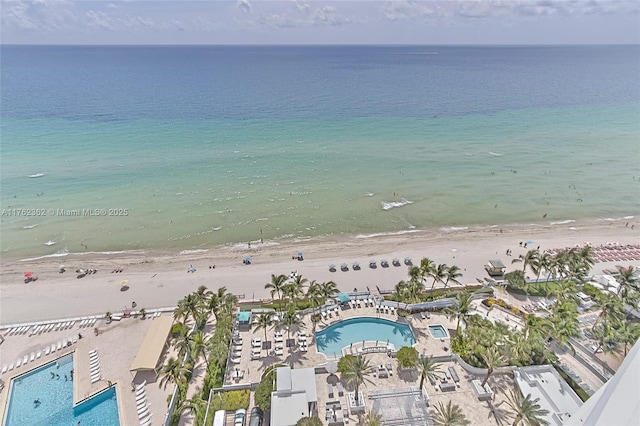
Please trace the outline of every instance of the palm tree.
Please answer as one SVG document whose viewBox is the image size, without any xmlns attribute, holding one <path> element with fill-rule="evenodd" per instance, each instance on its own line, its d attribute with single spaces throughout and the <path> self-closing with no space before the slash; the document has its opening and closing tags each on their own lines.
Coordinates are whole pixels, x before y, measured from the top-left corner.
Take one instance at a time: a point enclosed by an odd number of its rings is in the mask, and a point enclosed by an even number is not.
<svg viewBox="0 0 640 426">
<path fill-rule="evenodd" d="M 280 310 L 282 310 L 282 299 L 281 295 L 287 278 L 284 274 L 279 275 L 271 274 L 271 282 L 266 284 L 264 288 L 267 289 L 271 289 L 270 293 L 272 298 L 277 294 L 280 301 Z"/>
<path fill-rule="evenodd" d="M 182 322 L 188 322 L 189 318 L 195 319 L 198 315 L 199 309 L 199 304 L 201 303 L 196 295 L 192 293 L 186 296 L 178 302 L 178 306 L 174 312 L 174 319 L 182 319 Z"/>
<path fill-rule="evenodd" d="M 455 265 L 454 265 L 447 267 L 445 275 L 446 279 L 446 280 L 444 284 L 444 288 L 448 288 L 447 287 L 450 281 L 451 282 L 458 284 L 462 284 L 457 280 L 464 275 L 460 272 L 460 268 Z"/>
<path fill-rule="evenodd" d="M 638 300 L 640 296 L 640 279 L 637 274 L 636 268 L 630 266 L 626 268 L 619 268 L 619 274 L 616 278 L 616 281 L 620 284 L 617 291 L 617 295 L 626 303 L 637 309 L 638 304 Z"/>
<path fill-rule="evenodd" d="M 209 361 L 207 352 L 210 348 L 210 340 L 206 339 L 202 331 L 198 330 L 193 335 L 191 339 L 191 357 L 195 363 L 201 354 L 203 356 L 208 367 Z"/>
<path fill-rule="evenodd" d="M 538 261 L 538 271 L 536 279 L 536 281 L 538 281 L 543 270 L 549 272 L 553 266 L 554 262 L 553 257 L 550 253 L 546 252 L 540 255 L 539 256 L 537 263 Z"/>
<path fill-rule="evenodd" d="M 361 426 L 382 426 L 382 416 L 376 414 L 372 411 L 368 411 L 367 413 L 361 416 L 358 425 Z"/>
<path fill-rule="evenodd" d="M 196 419 L 203 417 L 207 406 L 207 402 L 201 398 L 200 394 L 195 394 L 191 399 L 187 399 L 182 402 L 178 409 L 180 413 L 185 411 L 189 411 Z"/>
<path fill-rule="evenodd" d="M 354 386 L 356 405 L 359 405 L 359 389 L 360 385 L 368 383 L 374 383 L 368 378 L 374 371 L 374 367 L 370 365 L 368 360 L 362 356 L 352 356 L 347 359 L 345 363 L 345 369 L 341 374 L 344 381 L 348 384 Z"/>
<path fill-rule="evenodd" d="M 428 277 L 431 277 L 436 268 L 436 266 L 434 262 L 428 258 L 427 259 L 426 257 L 421 260 L 419 269 L 420 271 L 421 282 L 422 281 L 424 285 L 424 283 Z"/>
<path fill-rule="evenodd" d="M 512 263 L 518 262 L 519 261 L 523 263 L 523 267 L 522 272 L 526 275 L 526 267 L 535 262 L 536 262 L 539 256 L 539 251 L 534 249 L 528 251 L 525 255 L 521 255 L 516 259 L 512 259 Z"/>
<path fill-rule="evenodd" d="M 174 357 L 170 357 L 162 368 L 160 372 L 161 378 L 159 384 L 160 387 L 166 388 L 166 383 L 171 383 L 175 385 L 178 385 L 184 381 L 186 377 L 190 370 L 188 365 L 183 366 L 178 359 Z"/>
<path fill-rule="evenodd" d="M 420 384 L 419 389 L 423 388 L 425 378 L 431 381 L 436 379 L 436 374 L 440 372 L 438 363 L 433 361 L 432 357 L 419 357 L 416 366 L 420 374 Z"/>
<path fill-rule="evenodd" d="M 445 309 L 445 313 L 446 313 L 449 319 L 457 319 L 457 324 L 456 329 L 458 337 L 460 334 L 460 325 L 462 321 L 463 325 L 470 314 L 472 298 L 472 293 L 468 291 L 457 293 L 455 302 L 449 308 Z"/>
<path fill-rule="evenodd" d="M 543 408 L 538 404 L 539 398 L 531 400 L 531 394 L 527 394 L 524 398 L 518 389 L 515 391 L 511 390 L 510 393 L 505 402 L 513 411 L 514 420 L 512 426 L 522 425 L 529 426 L 546 426 L 550 423 L 544 419 L 544 416 L 548 415 L 549 411 Z"/>
<path fill-rule="evenodd" d="M 560 313 L 552 316 L 549 320 L 549 332 L 561 347 L 565 345 L 569 346 L 575 354 L 575 349 L 569 339 L 579 337 L 579 323 L 575 315 L 567 315 Z"/>
<path fill-rule="evenodd" d="M 490 376 L 493 372 L 495 367 L 499 367 L 505 364 L 506 361 L 502 354 L 500 354 L 496 348 L 492 346 L 485 351 L 481 356 L 484 362 L 487 367 L 487 374 L 481 385 L 482 389 L 485 386 Z"/>
<path fill-rule="evenodd" d="M 274 322 L 272 318 L 272 315 L 268 313 L 262 313 L 257 317 L 257 321 L 255 326 L 255 330 L 264 329 L 264 340 L 267 341 L 267 328 L 268 328 L 274 325 Z"/>
<path fill-rule="evenodd" d="M 216 320 L 218 319 L 218 316 L 223 306 L 225 299 L 227 295 L 226 291 L 227 291 L 226 287 L 221 287 L 215 292 L 210 292 L 209 297 L 206 302 L 207 310 L 213 314 Z"/>
<path fill-rule="evenodd" d="M 290 338 L 290 332 L 293 327 L 302 328 L 304 327 L 304 322 L 293 308 L 291 308 L 282 315 L 282 319 L 278 322 L 277 327 L 279 329 L 287 329 L 287 340 L 291 339 Z M 289 351 L 292 352 L 292 346 L 290 346 Z M 290 361 L 293 363 L 293 360 Z"/>
<path fill-rule="evenodd" d="M 326 299 L 335 297 L 339 292 L 338 288 L 336 283 L 332 281 L 328 281 L 320 284 L 320 294 Z"/>
<path fill-rule="evenodd" d="M 294 298 L 300 296 L 304 294 L 304 287 L 308 280 L 301 275 L 296 275 L 295 279 L 291 282 L 293 290 Z"/>
<path fill-rule="evenodd" d="M 622 327 L 618 331 L 618 335 L 620 342 L 623 346 L 624 352 L 624 357 L 627 357 L 628 348 L 633 346 L 640 337 L 640 324 L 636 323 L 632 323 L 625 321 Z"/>
<path fill-rule="evenodd" d="M 317 284 L 315 280 L 312 280 L 307 288 L 306 297 L 311 303 L 313 310 L 311 317 L 312 322 L 313 326 L 313 334 L 315 331 L 317 320 L 317 316 L 315 310 L 321 306 L 326 299 L 323 298 L 319 284 Z"/>
<path fill-rule="evenodd" d="M 435 414 L 433 419 L 435 426 L 466 426 L 470 424 L 460 407 L 456 404 L 452 404 L 450 399 L 445 407 L 441 401 L 435 407 Z"/>
<path fill-rule="evenodd" d="M 183 358 L 187 354 L 191 354 L 191 348 L 193 340 L 193 334 L 190 329 L 186 327 L 181 327 L 178 335 L 174 337 L 173 342 L 173 347 L 177 350 L 179 358 Z"/>
<path fill-rule="evenodd" d="M 440 264 L 434 268 L 431 276 L 433 279 L 432 288 L 431 286 L 431 291 L 433 291 L 436 283 L 442 283 L 444 279 L 447 275 L 447 269 L 448 269 L 446 264 Z"/>
</svg>

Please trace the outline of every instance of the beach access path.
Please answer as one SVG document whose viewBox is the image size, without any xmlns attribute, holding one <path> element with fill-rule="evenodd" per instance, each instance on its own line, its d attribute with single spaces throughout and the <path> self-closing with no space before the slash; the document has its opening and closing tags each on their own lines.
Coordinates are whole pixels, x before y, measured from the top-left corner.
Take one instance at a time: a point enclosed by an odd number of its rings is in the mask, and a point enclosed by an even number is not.
<svg viewBox="0 0 640 426">
<path fill-rule="evenodd" d="M 484 266 L 489 259 L 501 259 L 509 270 L 521 268 L 520 262 L 511 266 L 511 261 L 532 248 L 546 249 L 571 247 L 588 241 L 594 246 L 614 241 L 622 245 L 637 243 L 640 238 L 640 226 L 633 230 L 625 226 L 625 221 L 579 221 L 565 224 L 475 228 L 448 231 L 438 230 L 417 230 L 403 234 L 329 237 L 267 245 L 251 245 L 251 249 L 223 246 L 188 254 L 146 252 L 133 254 L 109 255 L 87 254 L 27 261 L 2 259 L 0 278 L 0 325 L 118 312 L 136 301 L 137 309 L 173 306 L 182 298 L 202 285 L 214 290 L 223 286 L 244 300 L 269 298 L 270 294 L 263 286 L 271 280 L 271 274 L 289 274 L 294 271 L 311 281 L 334 281 L 341 291 L 391 289 L 401 280 L 407 280 L 407 265 L 393 266 L 390 262 L 397 257 L 402 263 L 407 256 L 417 265 L 424 256 L 435 262 L 458 266 L 463 275 L 460 281 L 465 284 L 476 282 L 476 278 L 488 278 Z M 79 267 L 98 269 L 97 273 L 78 278 L 73 271 Z M 24 285 L 23 274 L 31 270 L 40 277 L 37 281 Z M 615 267 L 612 263 L 596 264 L 593 272 L 597 274 L 604 268 Z M 304 251 L 304 261 L 291 259 L 299 251 Z M 252 265 L 243 265 L 242 259 L 251 255 Z M 369 260 L 377 260 L 377 269 L 369 269 Z M 350 269 L 346 272 L 340 271 L 341 263 L 346 263 Z M 60 264 L 66 265 L 67 273 L 58 273 Z M 128 288 L 124 292 L 120 283 L 128 279 Z M 388 260 L 389 267 L 381 268 L 380 260 Z M 359 262 L 361 270 L 352 270 L 353 262 Z M 329 272 L 329 264 L 336 264 L 337 272 Z M 519 242 L 532 241 L 525 249 Z M 111 273 L 117 267 L 125 269 L 120 273 Z M 506 255 L 507 248 L 512 251 L 511 257 Z M 196 272 L 186 272 L 192 265 Z"/>
</svg>

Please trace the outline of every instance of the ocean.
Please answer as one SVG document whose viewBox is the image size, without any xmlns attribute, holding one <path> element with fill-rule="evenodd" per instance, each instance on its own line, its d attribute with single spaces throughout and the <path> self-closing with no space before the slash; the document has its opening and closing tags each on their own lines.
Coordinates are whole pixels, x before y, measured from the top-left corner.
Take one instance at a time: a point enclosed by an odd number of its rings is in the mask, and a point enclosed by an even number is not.
<svg viewBox="0 0 640 426">
<path fill-rule="evenodd" d="M 626 220 L 640 212 L 640 46 L 485 47 L 399 46 L 295 46 L 275 47 L 185 46 L 181 47 L 1 46 L 0 156 L 1 254 L 5 260 L 83 252 L 111 252 L 125 250 L 197 250 L 220 245 L 269 244 L 328 235 L 363 236 L 434 228 L 443 230 L 511 224 L 558 223 L 581 219 Z"/>
</svg>

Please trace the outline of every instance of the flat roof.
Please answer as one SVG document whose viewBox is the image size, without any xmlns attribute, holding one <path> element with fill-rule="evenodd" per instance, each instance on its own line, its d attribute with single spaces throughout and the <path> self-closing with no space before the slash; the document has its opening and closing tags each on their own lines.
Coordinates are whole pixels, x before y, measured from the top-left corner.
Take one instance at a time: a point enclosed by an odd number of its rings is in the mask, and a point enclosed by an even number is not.
<svg viewBox="0 0 640 426">
<path fill-rule="evenodd" d="M 315 372 L 314 368 L 301 368 L 291 369 L 287 366 L 281 367 L 276 370 L 276 393 L 279 395 L 283 395 L 287 393 L 305 393 L 307 402 L 317 402 L 317 392 L 315 378 Z"/>
<path fill-rule="evenodd" d="M 489 260 L 489 263 L 492 267 L 497 268 L 506 268 L 506 267 L 501 260 Z"/>
<path fill-rule="evenodd" d="M 130 371 L 151 370 L 155 370 L 172 327 L 173 319 L 169 314 L 152 319 L 153 323 L 145 336 L 136 356 L 130 368 Z"/>
<path fill-rule="evenodd" d="M 272 395 L 271 406 L 271 426 L 294 426 L 298 420 L 304 417 L 309 417 L 308 401 L 307 402 L 305 393 L 296 393 L 280 396 L 275 391 Z"/>
</svg>

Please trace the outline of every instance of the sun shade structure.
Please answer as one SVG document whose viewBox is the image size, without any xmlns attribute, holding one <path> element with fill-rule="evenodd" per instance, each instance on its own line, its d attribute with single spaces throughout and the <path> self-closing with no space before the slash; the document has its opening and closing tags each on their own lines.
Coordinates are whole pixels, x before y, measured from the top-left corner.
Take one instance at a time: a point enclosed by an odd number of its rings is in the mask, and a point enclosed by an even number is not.
<svg viewBox="0 0 640 426">
<path fill-rule="evenodd" d="M 346 293 L 341 293 L 337 295 L 337 298 L 340 303 L 345 303 L 350 301 L 351 299 L 351 297 Z"/>
<path fill-rule="evenodd" d="M 130 368 L 130 371 L 140 371 L 151 370 L 155 371 L 161 355 L 170 333 L 173 322 L 172 316 L 161 316 L 154 319 L 152 325 L 148 331 Z"/>
</svg>

